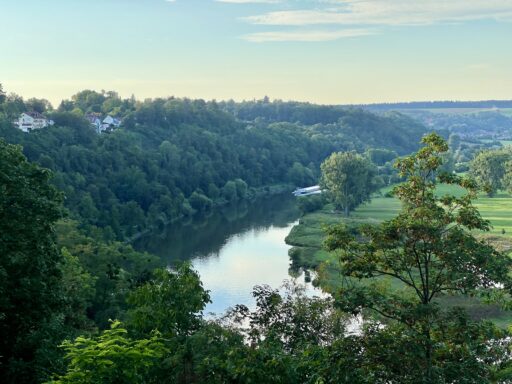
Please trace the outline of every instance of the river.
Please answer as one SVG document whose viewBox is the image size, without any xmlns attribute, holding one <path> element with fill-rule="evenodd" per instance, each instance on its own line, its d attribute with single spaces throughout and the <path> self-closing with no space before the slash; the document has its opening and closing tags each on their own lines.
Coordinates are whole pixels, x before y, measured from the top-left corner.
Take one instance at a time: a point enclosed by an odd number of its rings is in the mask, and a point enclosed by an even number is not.
<svg viewBox="0 0 512 384">
<path fill-rule="evenodd" d="M 293 197 L 289 195 L 280 195 L 249 202 L 243 202 L 214 211 L 206 217 L 198 217 L 185 221 L 175 223 L 167 227 L 158 234 L 154 233 L 139 240 L 133 245 L 139 250 L 144 250 L 163 258 L 169 266 L 178 261 L 190 260 L 193 266 L 200 274 L 204 287 L 210 291 L 212 302 L 204 312 L 220 314 L 236 304 L 243 304 L 254 308 L 254 301 L 251 294 L 254 285 L 267 284 L 274 288 L 281 286 L 284 280 L 291 279 L 289 272 L 290 261 L 288 254 L 289 246 L 285 244 L 285 238 L 299 218 L 300 214 Z M 310 294 L 322 294 L 307 283 L 307 289 Z M 303 284 L 305 279 L 301 275 L 297 280 Z"/>
</svg>

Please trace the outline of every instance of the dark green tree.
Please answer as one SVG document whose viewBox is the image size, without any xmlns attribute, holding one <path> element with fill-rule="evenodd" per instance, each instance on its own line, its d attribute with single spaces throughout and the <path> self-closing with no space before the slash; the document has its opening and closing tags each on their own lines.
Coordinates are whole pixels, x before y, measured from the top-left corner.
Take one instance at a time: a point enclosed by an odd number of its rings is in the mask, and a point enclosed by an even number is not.
<svg viewBox="0 0 512 384">
<path fill-rule="evenodd" d="M 208 292 L 204 290 L 198 275 L 188 264 L 184 264 L 174 271 L 162 269 L 155 270 L 153 278 L 143 285 L 135 289 L 128 297 L 128 302 L 132 308 L 128 313 L 129 325 L 140 334 L 148 334 L 153 330 L 157 329 L 165 335 L 186 335 L 199 327 L 201 318 L 201 312 L 210 300 Z"/>
<path fill-rule="evenodd" d="M 0 377 L 7 382 L 33 382 L 35 353 L 43 343 L 42 336 L 37 333 L 55 313 L 60 311 L 63 303 L 60 290 L 61 278 L 60 264 L 64 261 L 54 242 L 53 225 L 61 215 L 61 195 L 49 182 L 51 176 L 50 172 L 28 162 L 18 146 L 9 145 L 0 139 L 0 218 L 0 317 Z"/>
<path fill-rule="evenodd" d="M 486 242 L 477 240 L 470 230 L 489 230 L 489 223 L 482 219 L 478 211 L 471 203 L 476 196 L 477 186 L 472 180 L 451 174 L 437 175 L 436 172 L 442 163 L 441 155 L 449 149 L 446 142 L 437 134 L 430 134 L 422 139 L 425 146 L 415 154 L 397 161 L 396 165 L 406 182 L 394 188 L 394 193 L 403 203 L 403 209 L 396 218 L 376 226 L 364 225 L 357 237 L 350 233 L 342 226 L 332 227 L 326 240 L 327 248 L 339 254 L 344 285 L 339 296 L 339 304 L 351 313 L 358 313 L 363 309 L 372 310 L 383 318 L 402 325 L 419 348 L 414 356 L 415 368 L 419 375 L 409 381 L 431 383 L 445 382 L 448 367 L 443 363 L 442 343 L 451 343 L 445 337 L 448 331 L 460 336 L 461 332 L 460 324 L 450 328 L 437 301 L 445 294 L 474 295 L 493 290 L 497 285 L 503 286 L 506 292 L 512 285 L 510 275 L 512 264 L 511 258 L 498 252 Z M 468 192 L 462 198 L 451 195 L 438 197 L 435 192 L 437 182 L 460 186 Z M 474 360 L 471 369 L 479 370 L 483 367 Z M 471 373 L 469 365 L 465 376 L 473 374 L 477 377 L 476 371 Z M 386 285 L 386 278 L 395 283 Z M 467 344 L 462 343 L 463 348 L 469 348 Z"/>
</svg>

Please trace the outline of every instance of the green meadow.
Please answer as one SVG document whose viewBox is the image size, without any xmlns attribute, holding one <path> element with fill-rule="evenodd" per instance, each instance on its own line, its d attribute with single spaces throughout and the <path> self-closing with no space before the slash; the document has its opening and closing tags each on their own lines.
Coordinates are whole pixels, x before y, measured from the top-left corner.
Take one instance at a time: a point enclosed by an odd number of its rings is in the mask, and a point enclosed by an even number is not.
<svg viewBox="0 0 512 384">
<path fill-rule="evenodd" d="M 333 210 L 333 206 L 328 204 L 320 210 L 304 215 L 286 238 L 286 242 L 293 246 L 289 251 L 292 262 L 292 268 L 297 269 L 302 268 L 313 269 L 318 272 L 317 282 L 326 292 L 335 292 L 341 281 L 336 257 L 322 249 L 322 244 L 327 226 L 342 222 L 349 226 L 355 226 L 365 223 L 378 223 L 393 218 L 400 211 L 401 205 L 399 200 L 392 197 L 376 196 L 368 203 L 360 207 L 348 218 L 343 217 L 340 213 Z M 503 193 L 491 198 L 481 195 L 473 202 L 485 219 L 489 220 L 492 226 L 491 231 L 475 233 L 477 236 L 490 242 L 498 249 L 512 254 L 512 195 Z M 497 306 L 483 304 L 474 299 L 448 296 L 442 299 L 443 305 L 455 305 L 467 308 L 470 314 L 476 318 L 487 318 L 504 327 L 512 324 L 512 312 L 501 311 Z M 437 190 L 438 195 L 450 194 L 461 195 L 465 192 L 462 188 L 445 185 L 440 185 Z M 384 189 L 383 193 L 390 189 Z"/>
</svg>

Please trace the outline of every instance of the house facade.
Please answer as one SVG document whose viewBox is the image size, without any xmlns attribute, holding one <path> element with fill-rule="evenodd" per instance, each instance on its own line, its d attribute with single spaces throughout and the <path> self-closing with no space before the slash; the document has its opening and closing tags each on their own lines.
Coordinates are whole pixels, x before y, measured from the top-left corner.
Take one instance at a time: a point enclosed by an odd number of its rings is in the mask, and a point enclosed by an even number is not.
<svg viewBox="0 0 512 384">
<path fill-rule="evenodd" d="M 95 129 L 97 133 L 101 133 L 107 131 L 117 128 L 121 125 L 121 120 L 113 117 L 109 115 L 102 120 L 101 115 L 92 113 L 85 116 L 85 117 L 89 122 Z"/>
<path fill-rule="evenodd" d="M 28 132 L 32 130 L 44 128 L 54 124 L 52 120 L 48 119 L 41 114 L 37 112 L 25 112 L 27 113 L 22 113 L 18 120 L 13 123 L 21 130 L 25 132 Z"/>
</svg>

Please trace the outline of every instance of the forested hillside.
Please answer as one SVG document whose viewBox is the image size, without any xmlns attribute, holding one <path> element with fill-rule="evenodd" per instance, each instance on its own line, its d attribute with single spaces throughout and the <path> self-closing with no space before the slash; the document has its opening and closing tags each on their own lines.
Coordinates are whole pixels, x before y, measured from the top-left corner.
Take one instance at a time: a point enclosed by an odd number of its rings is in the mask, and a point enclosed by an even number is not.
<svg viewBox="0 0 512 384">
<path fill-rule="evenodd" d="M 84 225 L 103 228 L 107 239 L 123 239 L 155 226 L 161 226 L 180 217 L 207 210 L 215 205 L 249 197 L 269 186 L 279 184 L 307 185 L 316 182 L 320 163 L 334 151 L 351 150 L 362 152 L 370 148 L 385 148 L 401 154 L 412 152 L 425 130 L 423 126 L 402 115 L 377 116 L 369 112 L 297 103 L 268 102 L 264 101 L 238 104 L 169 98 L 137 102 L 134 98 L 122 100 L 115 92 L 102 93 L 83 91 L 61 104 L 57 110 L 51 110 L 47 101 L 33 99 L 25 101 L 15 96 L 6 97 L 1 105 L 0 136 L 12 143 L 21 144 L 28 159 L 54 171 L 53 183 L 66 194 L 65 204 Z M 10 123 L 18 114 L 28 109 L 44 113 L 55 121 L 56 125 L 24 134 Z M 122 119 L 122 126 L 112 132 L 98 134 L 83 116 L 89 113 L 109 114 Z"/>
<path fill-rule="evenodd" d="M 296 123 L 306 127 L 311 136 L 318 135 L 324 136 L 341 148 L 342 143 L 351 142 L 354 148 L 360 150 L 369 146 L 380 148 L 386 148 L 394 150 L 400 154 L 409 153 L 417 149 L 416 141 L 409 141 L 413 138 L 420 138 L 425 132 L 425 128 L 416 121 L 405 116 L 394 112 L 381 116 L 359 109 L 339 106 L 317 105 L 308 103 L 275 101 L 271 102 L 267 99 L 263 100 L 237 103 L 233 102 L 226 102 L 220 103 L 221 107 L 243 121 L 285 122 Z"/>
</svg>

